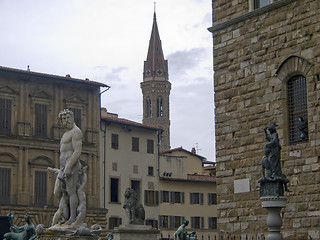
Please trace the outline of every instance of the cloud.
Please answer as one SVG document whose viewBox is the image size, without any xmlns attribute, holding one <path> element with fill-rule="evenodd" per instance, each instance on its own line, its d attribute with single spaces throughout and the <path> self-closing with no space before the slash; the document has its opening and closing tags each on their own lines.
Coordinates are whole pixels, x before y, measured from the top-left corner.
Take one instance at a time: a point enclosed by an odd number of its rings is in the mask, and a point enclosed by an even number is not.
<svg viewBox="0 0 320 240">
<path fill-rule="evenodd" d="M 207 49 L 205 48 L 193 48 L 193 49 L 182 51 L 177 51 L 171 54 L 167 57 L 169 61 L 169 72 L 173 72 L 176 74 L 185 74 L 186 72 L 187 71 L 195 69 L 199 64 L 201 61 L 205 60 L 205 57 L 207 53 Z"/>
</svg>

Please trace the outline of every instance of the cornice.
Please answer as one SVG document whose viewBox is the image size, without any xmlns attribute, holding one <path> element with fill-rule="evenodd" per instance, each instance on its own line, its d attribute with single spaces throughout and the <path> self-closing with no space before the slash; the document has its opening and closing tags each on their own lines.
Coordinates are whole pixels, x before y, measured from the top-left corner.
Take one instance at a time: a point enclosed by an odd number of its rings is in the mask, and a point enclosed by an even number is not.
<svg viewBox="0 0 320 240">
<path fill-rule="evenodd" d="M 245 21 L 249 19 L 260 15 L 279 8 L 289 4 L 298 0 L 281 0 L 276 2 L 275 2 L 268 5 L 264 7 L 256 9 L 240 16 L 232 19 L 228 20 L 225 22 L 215 25 L 207 29 L 211 32 L 212 33 L 213 33 L 217 31 L 222 30 L 238 23 Z"/>
</svg>

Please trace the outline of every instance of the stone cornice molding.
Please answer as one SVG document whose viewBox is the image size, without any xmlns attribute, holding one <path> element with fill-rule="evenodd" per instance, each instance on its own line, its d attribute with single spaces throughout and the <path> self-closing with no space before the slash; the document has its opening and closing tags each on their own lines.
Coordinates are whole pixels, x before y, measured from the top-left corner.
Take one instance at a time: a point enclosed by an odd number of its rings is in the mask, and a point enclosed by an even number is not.
<svg viewBox="0 0 320 240">
<path fill-rule="evenodd" d="M 268 5 L 264 7 L 256 9 L 240 16 L 226 21 L 222 23 L 215 25 L 207 29 L 211 32 L 212 33 L 213 33 L 217 31 L 222 30 L 238 23 L 245 21 L 249 19 L 260 15 L 273 10 L 277 9 L 293 2 L 298 1 L 296 0 L 282 0 L 275 2 Z"/>
</svg>

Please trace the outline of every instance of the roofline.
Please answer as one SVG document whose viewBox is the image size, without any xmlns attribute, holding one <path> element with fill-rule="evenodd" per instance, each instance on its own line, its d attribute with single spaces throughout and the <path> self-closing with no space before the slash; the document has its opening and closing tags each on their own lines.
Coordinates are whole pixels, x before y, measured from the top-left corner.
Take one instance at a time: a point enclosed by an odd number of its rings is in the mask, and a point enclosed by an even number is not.
<svg viewBox="0 0 320 240">
<path fill-rule="evenodd" d="M 156 131 L 164 131 L 160 128 L 158 128 L 147 125 L 141 124 L 143 123 L 138 123 L 133 121 L 121 118 L 120 118 L 102 117 L 101 120 L 105 122 L 115 123 L 117 124 L 130 126 L 135 127 L 141 128 L 148 129 Z"/>
<path fill-rule="evenodd" d="M 181 182 L 187 182 L 202 183 L 216 183 L 216 180 L 212 181 L 200 180 L 196 180 L 175 178 L 159 177 L 160 180 L 170 181 Z"/>
<path fill-rule="evenodd" d="M 93 85 L 97 86 L 110 88 L 110 86 L 106 85 L 106 84 L 94 81 L 88 80 L 79 79 L 70 77 L 66 77 L 55 75 L 45 73 L 41 73 L 32 71 L 17 69 L 0 66 L 0 72 L 17 73 L 22 74 L 28 76 L 40 77 L 44 78 L 57 79 L 62 81 L 66 81 L 73 82 L 81 83 L 89 85 Z"/>
<path fill-rule="evenodd" d="M 206 160 L 206 158 L 202 156 L 191 152 L 181 147 L 176 148 L 172 149 L 171 149 L 167 151 L 160 153 L 162 154 L 171 153 L 169 152 L 178 151 L 183 151 L 190 154 L 191 155 L 195 156 L 199 158 L 203 161 L 205 158 Z"/>
</svg>

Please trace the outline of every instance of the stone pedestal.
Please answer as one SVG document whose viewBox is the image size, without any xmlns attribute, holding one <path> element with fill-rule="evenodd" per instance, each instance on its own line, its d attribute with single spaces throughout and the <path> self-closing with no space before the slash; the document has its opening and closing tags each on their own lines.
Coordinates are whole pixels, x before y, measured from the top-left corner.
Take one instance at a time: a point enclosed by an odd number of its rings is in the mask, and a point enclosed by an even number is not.
<svg viewBox="0 0 320 240">
<path fill-rule="evenodd" d="M 160 231 L 154 228 L 151 228 L 151 226 L 130 224 L 128 225 L 119 227 L 114 229 L 113 233 L 114 235 L 114 240 L 157 240 L 157 236 L 159 235 Z"/>
<path fill-rule="evenodd" d="M 262 202 L 262 207 L 267 209 L 268 213 L 267 222 L 269 233 L 267 240 L 284 240 L 280 231 L 282 224 L 282 219 L 280 215 L 281 208 L 285 208 L 286 204 L 286 199 L 284 196 L 283 186 L 283 182 L 279 181 L 270 181 L 264 180 L 266 181 L 260 181 L 260 199 Z"/>
</svg>

